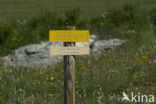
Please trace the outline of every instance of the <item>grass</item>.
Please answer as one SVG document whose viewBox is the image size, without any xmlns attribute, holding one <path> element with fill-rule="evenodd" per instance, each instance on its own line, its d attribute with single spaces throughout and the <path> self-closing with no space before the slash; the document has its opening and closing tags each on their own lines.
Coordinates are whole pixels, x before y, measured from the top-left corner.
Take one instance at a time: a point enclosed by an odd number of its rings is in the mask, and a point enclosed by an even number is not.
<svg viewBox="0 0 156 104">
<path fill-rule="evenodd" d="M 93 57 L 92 56 L 80 57 L 81 56 L 76 57 L 76 104 L 126 104 L 129 102 L 121 102 L 122 93 L 123 91 L 129 95 L 132 91 L 136 94 L 140 92 L 142 94 L 148 94 L 146 95 L 152 94 L 156 96 L 155 90 L 156 88 L 156 77 L 155 79 L 156 71 L 155 69 L 156 65 L 156 57 L 155 50 L 156 52 L 155 35 L 155 31 L 153 27 L 149 28 L 145 28 L 135 32 L 133 34 L 128 40 L 127 38 L 127 43 L 121 46 L 116 48 L 116 50 L 109 53 L 105 52 Z M 18 104 L 16 103 L 23 104 L 23 103 L 30 104 L 58 104 L 63 103 L 63 64 L 62 62 L 55 66 L 40 66 L 32 68 L 18 67 L 0 67 L 0 103 L 5 104 L 9 103 L 12 104 Z M 132 34 L 129 29 L 124 32 Z M 147 102 L 143 104 L 148 104 Z"/>
<path fill-rule="evenodd" d="M 57 1 L 51 0 L 44 1 L 36 0 L 29 1 L 23 0 L 16 0 L 12 1 L 6 0 L 4 1 L 0 0 L 0 15 L 4 14 L 0 20 L 0 49 L 1 47 L 0 55 L 5 55 L 12 52 L 14 49 L 27 44 L 48 40 L 48 31 L 51 29 L 63 29 L 63 26 L 68 25 L 75 25 L 77 29 L 89 29 L 91 33 L 98 34 L 99 39 L 119 38 L 127 40 L 127 43 L 115 49 L 115 51 L 109 52 L 103 52 L 96 56 L 87 56 L 83 57 L 77 56 L 76 59 L 76 104 L 126 104 L 129 102 L 121 102 L 122 92 L 129 94 L 133 92 L 136 94 L 140 92 L 142 94 L 152 94 L 156 96 L 155 90 L 156 88 L 156 69 L 155 71 L 156 63 L 156 34 L 156 17 L 155 0 L 132 0 L 134 1 L 122 0 L 117 1 L 111 0 L 108 1 L 104 0 L 92 1 L 88 0 L 84 1 L 65 1 L 61 0 Z M 63 64 L 62 62 L 55 66 L 38 66 L 33 68 L 19 67 L 0 66 L 0 104 L 59 104 L 63 103 Z M 136 5 L 123 5 L 130 2 Z M 74 9 L 70 8 L 81 7 Z M 11 17 L 6 18 L 7 16 Z"/>
<path fill-rule="evenodd" d="M 2 17 L 2 19 L 5 15 L 8 18 L 20 18 L 18 19 L 24 18 L 24 19 L 28 18 L 32 18 L 32 16 L 36 16 L 36 15 L 40 14 L 40 11 L 51 10 L 49 11 L 60 13 L 64 12 L 71 9 L 71 8 L 75 8 L 78 7 L 82 9 L 82 15 L 83 15 L 88 18 L 93 17 L 91 16 L 96 16 L 104 12 L 105 11 L 113 8 L 114 9 L 121 7 L 126 4 L 134 4 L 139 3 L 142 5 L 141 8 L 154 8 L 156 3 L 155 0 L 120 0 L 116 1 L 112 0 L 76 0 L 78 1 L 69 0 L 63 1 L 65 0 L 48 0 L 44 1 L 40 0 L 4 0 L 0 0 L 0 14 Z"/>
<path fill-rule="evenodd" d="M 15 49 L 21 46 L 28 44 L 35 43 L 48 40 L 48 38 L 49 30 L 60 29 L 64 29 L 63 25 L 64 26 L 71 25 L 75 25 L 77 29 L 90 30 L 91 35 L 92 34 L 98 34 L 101 40 L 102 39 L 116 38 L 129 39 L 133 40 L 134 39 L 138 39 L 142 38 L 146 39 L 147 34 L 143 34 L 144 31 L 154 32 L 155 30 L 156 24 L 155 20 L 156 14 L 156 9 L 150 9 L 146 10 L 140 9 L 142 5 L 139 4 L 135 5 L 126 5 L 121 8 L 114 9 L 106 11 L 102 14 L 95 17 L 93 17 L 89 19 L 84 16 L 82 16 L 82 9 L 78 8 L 75 8 L 68 11 L 62 13 L 61 15 L 56 13 L 52 13 L 49 11 L 45 11 L 43 14 L 41 11 L 41 14 L 30 19 L 24 20 L 14 19 L 10 19 L 2 21 L 0 21 L 0 47 L 2 50 L 0 51 L 0 55 L 5 55 L 10 53 Z M 142 40 L 143 39 L 139 40 L 137 44 L 141 41 L 144 41 Z M 151 35 L 152 38 L 155 35 Z M 142 34 L 142 32 L 143 36 L 139 35 Z"/>
<path fill-rule="evenodd" d="M 123 91 L 129 94 L 133 91 L 136 95 L 139 91 L 142 94 L 147 94 L 147 95 L 151 94 L 156 95 L 155 91 L 156 81 L 156 76 L 155 78 L 156 72 L 155 68 L 156 66 L 156 58 L 155 54 L 154 54 L 156 50 L 155 45 L 155 41 L 153 40 L 147 44 L 143 44 L 137 50 L 132 48 L 125 48 L 129 43 L 125 44 L 125 46 L 119 48 L 115 51 L 110 53 L 103 53 L 95 57 L 77 57 L 76 60 L 76 104 L 126 104 L 129 102 L 122 102 L 117 99 L 122 97 L 122 93 Z M 48 66 L 42 66 L 34 68 L 14 67 L 15 68 L 9 67 L 1 67 L 0 70 L 0 103 L 5 104 L 9 103 L 12 104 L 18 104 L 16 103 L 23 104 L 23 103 L 30 104 L 59 104 L 63 103 L 63 66 L 62 62 L 54 67 Z"/>
</svg>

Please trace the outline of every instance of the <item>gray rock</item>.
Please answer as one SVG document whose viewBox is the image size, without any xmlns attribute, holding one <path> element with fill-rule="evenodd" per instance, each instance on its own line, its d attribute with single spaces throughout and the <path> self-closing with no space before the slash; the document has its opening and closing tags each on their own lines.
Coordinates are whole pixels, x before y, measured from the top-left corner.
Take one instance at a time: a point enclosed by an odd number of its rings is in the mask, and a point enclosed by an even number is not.
<svg viewBox="0 0 156 104">
<path fill-rule="evenodd" d="M 5 60 L 5 65 L 8 66 L 8 65 L 15 66 L 26 66 L 28 67 L 41 65 L 45 66 L 49 65 L 53 65 L 61 61 L 64 58 L 61 56 L 50 56 L 50 47 L 64 46 L 62 45 L 64 44 L 60 42 L 56 42 L 52 43 L 47 41 L 48 42 L 41 42 L 38 44 L 32 44 L 21 47 L 15 50 L 14 49 L 14 54 L 12 54 L 12 58 L 8 58 L 6 62 Z M 78 42 L 77 41 L 76 46 L 89 46 L 93 45 L 93 47 L 91 49 L 92 52 L 98 52 L 105 49 L 113 48 L 113 47 L 121 45 L 127 41 L 124 40 L 116 39 L 102 40 L 98 40 L 96 36 L 94 35 L 90 35 L 90 42 Z"/>
</svg>

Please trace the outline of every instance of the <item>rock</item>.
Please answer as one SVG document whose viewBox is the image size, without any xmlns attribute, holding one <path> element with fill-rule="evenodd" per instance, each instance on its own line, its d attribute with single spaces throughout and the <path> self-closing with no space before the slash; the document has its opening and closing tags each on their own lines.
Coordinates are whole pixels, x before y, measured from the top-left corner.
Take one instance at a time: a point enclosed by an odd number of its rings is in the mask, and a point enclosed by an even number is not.
<svg viewBox="0 0 156 104">
<path fill-rule="evenodd" d="M 14 49 L 14 53 L 10 59 L 7 58 L 7 61 L 5 61 L 5 65 L 18 66 L 25 66 L 29 67 L 39 65 L 53 65 L 61 61 L 64 58 L 61 56 L 50 56 L 50 47 L 64 46 L 62 42 L 56 42 L 52 43 L 47 41 L 48 42 L 41 42 L 38 44 L 32 44 L 21 47 L 15 50 Z M 98 52 L 98 54 L 101 50 L 105 50 L 112 49 L 113 47 L 121 45 L 127 41 L 123 40 L 117 39 L 101 40 L 98 40 L 96 36 L 94 35 L 90 35 L 90 42 L 78 42 L 77 41 L 76 46 L 90 46 L 91 48 L 91 52 Z M 92 44 L 92 48 L 91 46 Z M 7 57 L 6 55 L 5 57 Z"/>
</svg>

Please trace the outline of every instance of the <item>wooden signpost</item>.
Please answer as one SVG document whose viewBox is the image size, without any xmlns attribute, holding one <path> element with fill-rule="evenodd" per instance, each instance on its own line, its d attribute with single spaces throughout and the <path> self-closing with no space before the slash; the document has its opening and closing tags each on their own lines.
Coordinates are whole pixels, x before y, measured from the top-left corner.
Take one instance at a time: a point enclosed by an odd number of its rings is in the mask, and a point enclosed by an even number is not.
<svg viewBox="0 0 156 104">
<path fill-rule="evenodd" d="M 89 47 L 75 47 L 75 42 L 89 42 L 89 31 L 87 30 L 75 30 L 75 26 L 65 26 L 65 30 L 50 30 L 49 35 L 49 41 L 52 42 L 64 42 L 64 47 L 51 47 L 50 50 L 50 55 L 64 55 L 64 104 L 75 104 L 75 59 L 73 55 L 89 55 L 90 52 Z"/>
</svg>

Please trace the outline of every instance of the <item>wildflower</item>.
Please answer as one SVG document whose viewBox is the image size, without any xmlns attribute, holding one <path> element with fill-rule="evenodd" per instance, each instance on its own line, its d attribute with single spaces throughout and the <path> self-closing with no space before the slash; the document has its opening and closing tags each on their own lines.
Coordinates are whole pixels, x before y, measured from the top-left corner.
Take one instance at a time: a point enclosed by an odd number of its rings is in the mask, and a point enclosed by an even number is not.
<svg viewBox="0 0 156 104">
<path fill-rule="evenodd" d="M 79 88 L 79 85 L 76 85 L 76 88 Z"/>
<path fill-rule="evenodd" d="M 62 81 L 61 86 L 64 86 L 64 82 L 63 83 Z"/>
<path fill-rule="evenodd" d="M 142 60 L 143 58 L 146 62 L 148 60 L 148 56 L 142 56 Z"/>
<path fill-rule="evenodd" d="M 37 83 L 40 87 L 40 82 L 38 82 Z"/>
<path fill-rule="evenodd" d="M 40 87 L 40 82 L 38 81 L 39 82 L 34 82 L 31 84 L 35 85 L 39 85 Z"/>
<path fill-rule="evenodd" d="M 138 61 L 140 59 L 137 57 L 134 58 Z"/>
<path fill-rule="evenodd" d="M 141 60 L 139 60 L 139 63 L 143 63 L 143 61 Z"/>
<path fill-rule="evenodd" d="M 50 80 L 54 80 L 54 77 L 51 77 Z"/>
<path fill-rule="evenodd" d="M 96 101 L 96 98 L 93 98 L 93 101 Z"/>
<path fill-rule="evenodd" d="M 52 94 L 48 94 L 48 96 L 52 96 L 51 97 L 55 95 L 51 93 Z"/>
<path fill-rule="evenodd" d="M 14 37 L 10 39 L 15 42 L 19 41 L 21 40 L 17 37 Z"/>
<path fill-rule="evenodd" d="M 149 85 L 151 83 L 147 82 L 146 81 L 146 85 Z"/>
<path fill-rule="evenodd" d="M 34 101 L 32 100 L 31 99 L 30 104 L 34 104 Z"/>
<path fill-rule="evenodd" d="M 137 74 L 134 74 L 133 77 L 135 79 L 138 77 Z"/>
<path fill-rule="evenodd" d="M 17 37 L 15 37 L 11 38 L 12 41 L 16 41 L 17 39 Z"/>
<path fill-rule="evenodd" d="M 40 75 L 43 75 L 44 73 L 44 71 L 40 71 Z"/>
<path fill-rule="evenodd" d="M 141 73 L 140 76 L 140 77 L 144 77 L 145 75 L 145 73 Z"/>
<path fill-rule="evenodd" d="M 33 85 L 37 84 L 35 83 L 37 82 L 33 82 Z"/>
<path fill-rule="evenodd" d="M 153 61 L 156 63 L 156 60 Z"/>
</svg>

